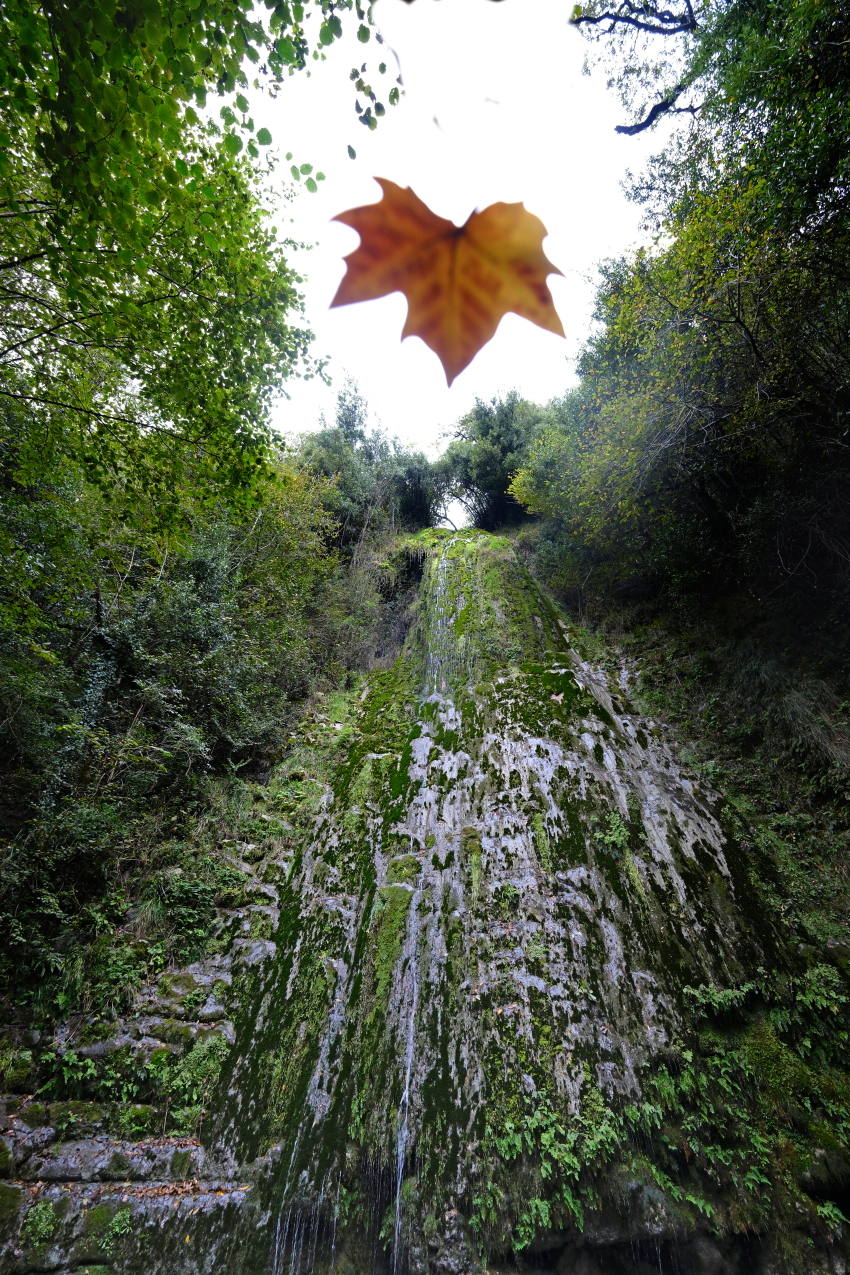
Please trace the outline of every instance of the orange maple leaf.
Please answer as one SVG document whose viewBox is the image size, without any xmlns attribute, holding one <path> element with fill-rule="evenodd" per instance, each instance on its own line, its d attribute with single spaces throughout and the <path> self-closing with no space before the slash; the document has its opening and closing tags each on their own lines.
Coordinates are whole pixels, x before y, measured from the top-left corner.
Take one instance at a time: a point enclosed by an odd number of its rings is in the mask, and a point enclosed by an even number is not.
<svg viewBox="0 0 850 1275">
<path fill-rule="evenodd" d="M 541 243 L 547 232 L 542 222 L 519 203 L 496 203 L 471 215 L 462 227 L 433 213 L 413 191 L 385 179 L 377 178 L 384 194 L 380 202 L 342 212 L 334 219 L 352 227 L 360 236 L 360 245 L 346 257 L 347 271 L 331 304 L 335 306 L 375 299 L 396 291 L 405 293 L 409 311 L 402 336 L 419 335 L 441 360 L 449 385 L 491 338 L 504 314 L 512 311 L 563 337 L 564 333 L 546 280 L 549 273 L 561 273 L 545 256 Z"/>
</svg>

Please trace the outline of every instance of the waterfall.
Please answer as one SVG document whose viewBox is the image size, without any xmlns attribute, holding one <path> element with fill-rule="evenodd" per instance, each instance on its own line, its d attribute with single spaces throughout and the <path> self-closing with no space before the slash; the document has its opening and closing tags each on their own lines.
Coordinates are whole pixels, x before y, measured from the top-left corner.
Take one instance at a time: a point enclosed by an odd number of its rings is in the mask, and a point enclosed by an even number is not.
<svg viewBox="0 0 850 1275">
<path fill-rule="evenodd" d="M 404 948 L 405 980 L 409 990 L 406 998 L 409 1004 L 404 1055 L 403 1086 L 397 1119 L 395 1214 L 392 1256 L 392 1275 L 399 1275 L 401 1259 L 402 1191 L 410 1126 L 411 1080 L 416 1042 L 416 1017 L 419 1001 L 419 955 L 418 950 L 420 893 L 414 890 L 409 912 L 408 935 Z"/>
<path fill-rule="evenodd" d="M 717 1229 L 744 1206 L 727 1182 L 699 1164 L 692 1094 L 704 1094 L 711 1061 L 697 1071 L 713 1037 L 693 1007 L 698 996 L 734 999 L 762 965 L 790 969 L 719 798 L 682 769 L 662 732 L 627 703 L 627 689 L 580 653 L 573 631 L 515 560 L 507 541 L 456 532 L 432 543 L 415 620 L 393 665 L 373 672 L 352 696 L 351 723 L 326 768 L 298 771 L 309 796 L 295 813 L 276 881 L 280 919 L 273 937 L 245 949 L 235 1047 L 206 1136 L 208 1162 L 249 1182 L 251 1204 L 235 1214 L 206 1209 L 209 1259 L 200 1267 L 185 1243 L 194 1221 L 160 1227 L 158 1257 L 137 1264 L 156 1275 L 325 1275 L 432 1275 L 515 1270 L 525 1248 L 565 1270 L 591 1268 L 628 1275 L 652 1252 L 696 1272 L 755 1270 L 746 1236 Z M 735 1123 L 761 1119 L 757 1092 L 735 1089 Z M 719 1153 L 731 1164 L 738 1132 L 717 1115 Z"/>
</svg>

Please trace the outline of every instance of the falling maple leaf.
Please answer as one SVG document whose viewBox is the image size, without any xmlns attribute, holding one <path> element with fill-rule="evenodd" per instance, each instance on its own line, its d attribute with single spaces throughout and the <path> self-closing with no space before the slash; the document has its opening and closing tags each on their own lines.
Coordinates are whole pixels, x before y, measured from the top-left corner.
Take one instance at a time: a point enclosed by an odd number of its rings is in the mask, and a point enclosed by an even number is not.
<svg viewBox="0 0 850 1275">
<path fill-rule="evenodd" d="M 547 232 L 542 222 L 519 203 L 496 203 L 471 215 L 462 227 L 433 213 L 411 189 L 377 177 L 383 193 L 382 201 L 343 212 L 333 219 L 350 226 L 360 235 L 360 245 L 345 258 L 348 267 L 331 307 L 378 298 L 398 290 L 406 294 L 409 313 L 401 336 L 418 335 L 440 357 L 449 385 L 493 335 L 504 313 L 513 312 L 563 337 L 564 333 L 546 279 L 550 273 L 561 273 L 545 256 L 541 244 Z"/>
</svg>

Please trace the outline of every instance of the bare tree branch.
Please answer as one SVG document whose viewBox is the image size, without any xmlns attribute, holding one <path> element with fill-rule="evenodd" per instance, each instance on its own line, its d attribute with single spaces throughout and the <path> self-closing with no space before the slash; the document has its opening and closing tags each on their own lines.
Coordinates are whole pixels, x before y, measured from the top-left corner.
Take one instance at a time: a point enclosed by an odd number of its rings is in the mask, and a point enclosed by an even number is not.
<svg viewBox="0 0 850 1275">
<path fill-rule="evenodd" d="M 652 9 L 647 5 L 634 4 L 629 0 L 623 0 L 617 10 L 607 10 L 597 14 L 588 14 L 580 13 L 570 19 L 572 25 L 579 26 L 586 25 L 594 27 L 608 22 L 608 34 L 620 26 L 626 26 L 653 34 L 666 35 L 683 34 L 694 30 L 698 26 L 690 1 L 685 0 L 683 13 L 675 13 L 667 9 Z"/>
<path fill-rule="evenodd" d="M 615 131 L 620 134 L 629 135 L 635 135 L 651 127 L 659 116 L 668 113 L 687 113 L 696 114 L 699 108 L 695 106 L 676 107 L 675 103 L 688 86 L 684 84 L 680 84 L 673 89 L 667 97 L 656 102 L 649 111 L 642 121 L 629 125 L 615 125 Z"/>
</svg>

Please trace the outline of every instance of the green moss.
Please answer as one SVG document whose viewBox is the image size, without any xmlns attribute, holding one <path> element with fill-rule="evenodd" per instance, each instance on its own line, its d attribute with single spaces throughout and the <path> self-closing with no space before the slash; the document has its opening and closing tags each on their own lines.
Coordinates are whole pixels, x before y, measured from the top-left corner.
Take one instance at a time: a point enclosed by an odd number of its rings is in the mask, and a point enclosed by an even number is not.
<svg viewBox="0 0 850 1275">
<path fill-rule="evenodd" d="M 160 1112 L 155 1106 L 144 1104 L 114 1104 L 109 1117 L 110 1128 L 120 1137 L 132 1140 L 144 1138 L 154 1131 L 157 1126 L 162 1127 L 162 1117 Z"/>
<path fill-rule="evenodd" d="M 156 1031 L 157 1037 L 162 1041 L 169 1044 L 187 1047 L 191 1046 L 195 1034 L 193 1028 L 188 1024 L 175 1019 L 166 1019 L 157 1026 Z"/>
<path fill-rule="evenodd" d="M 552 865 L 552 857 L 550 840 L 544 815 L 539 811 L 535 811 L 531 817 L 531 826 L 534 839 L 535 852 L 540 865 L 546 872 L 551 871 Z"/>
<path fill-rule="evenodd" d="M 526 944 L 525 953 L 526 959 L 530 964 L 545 967 L 547 961 L 549 956 L 549 951 L 546 945 L 540 938 L 535 936 L 530 939 Z"/>
<path fill-rule="evenodd" d="M 22 1121 L 32 1128 L 43 1127 L 49 1125 L 50 1121 L 50 1113 L 49 1104 L 42 1102 L 31 1102 L 22 1108 L 20 1113 Z"/>
<path fill-rule="evenodd" d="M 110 1157 L 106 1169 L 106 1173 L 107 1177 L 116 1180 L 122 1180 L 127 1179 L 132 1176 L 133 1167 L 131 1162 L 127 1155 L 120 1151 L 115 1151 Z"/>
<path fill-rule="evenodd" d="M 33 1078 L 33 1055 L 31 1050 L 2 1044 L 0 1048 L 0 1092 L 24 1092 L 29 1086 Z"/>
<path fill-rule="evenodd" d="M 24 1201 L 25 1197 L 23 1188 L 0 1180 L 0 1228 L 8 1232 Z"/>
<path fill-rule="evenodd" d="M 275 930 L 274 922 L 269 914 L 263 911 L 255 911 L 250 917 L 250 936 L 254 939 L 263 939 L 265 940 L 273 938 Z"/>
<path fill-rule="evenodd" d="M 742 1038 L 740 1047 L 743 1058 L 756 1079 L 762 1097 L 775 1109 L 786 1110 L 789 1103 L 793 1103 L 797 1095 L 810 1089 L 812 1078 L 809 1070 L 795 1054 L 778 1038 L 774 1029 L 766 1020 L 760 1019 L 749 1028 Z"/>
<path fill-rule="evenodd" d="M 64 1139 L 88 1136 L 97 1132 L 104 1124 L 104 1112 L 102 1106 L 96 1103 L 80 1101 L 50 1103 L 48 1121 L 56 1130 L 60 1138 Z"/>
<path fill-rule="evenodd" d="M 93 1244 L 91 1251 L 98 1256 L 113 1257 L 125 1238 L 132 1231 L 132 1212 L 129 1206 L 123 1205 L 118 1201 L 104 1201 L 93 1206 L 86 1211 L 83 1217 L 83 1236 Z"/>
<path fill-rule="evenodd" d="M 493 890 L 492 901 L 494 914 L 507 920 L 514 917 L 520 897 L 520 890 L 510 882 L 502 882 Z"/>
<path fill-rule="evenodd" d="M 193 1155 L 191 1150 L 183 1148 L 175 1151 L 172 1156 L 170 1163 L 170 1171 L 172 1176 L 177 1179 L 185 1179 L 193 1163 Z"/>
<path fill-rule="evenodd" d="M 155 1075 L 169 1065 L 175 1055 L 173 1050 L 164 1046 L 156 1047 L 148 1056 L 147 1063 L 148 1070 L 151 1074 Z"/>
<path fill-rule="evenodd" d="M 118 1212 L 120 1206 L 117 1202 L 111 1201 L 93 1205 L 83 1215 L 83 1234 L 90 1238 L 99 1238 L 105 1233 Z"/>
<path fill-rule="evenodd" d="M 186 996 L 198 990 L 198 986 L 193 975 L 183 970 L 175 973 L 163 974 L 160 978 L 158 984 L 158 991 L 164 998 L 181 1000 Z"/>
<path fill-rule="evenodd" d="M 470 906 L 474 908 L 477 904 L 480 897 L 481 885 L 482 859 L 483 850 L 480 834 L 476 828 L 468 827 L 462 831 L 461 844 L 469 890 Z"/>
<path fill-rule="evenodd" d="M 646 905 L 648 901 L 646 888 L 633 854 L 628 848 L 624 853 L 622 865 L 624 873 L 631 887 L 631 901 L 640 905 Z"/>
<path fill-rule="evenodd" d="M 402 946 L 407 917 L 413 895 L 409 888 L 398 885 L 387 885 L 379 891 L 379 903 L 373 931 L 374 951 L 374 992 L 376 1006 L 382 1007 L 386 1005 L 396 963 Z"/>
<path fill-rule="evenodd" d="M 417 879 L 421 872 L 422 862 L 416 855 L 408 855 L 391 860 L 387 869 L 387 885 L 395 884 L 412 883 Z"/>
</svg>

